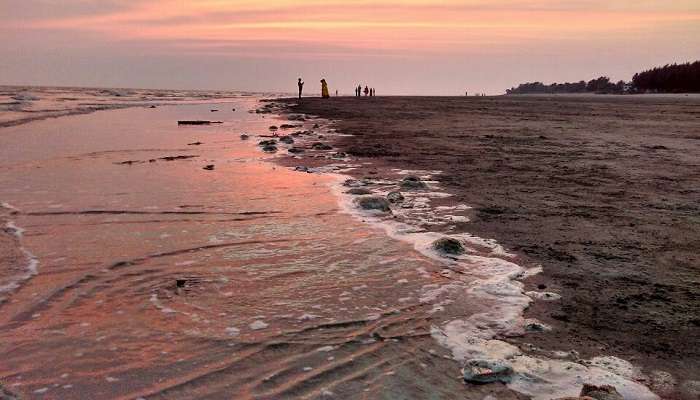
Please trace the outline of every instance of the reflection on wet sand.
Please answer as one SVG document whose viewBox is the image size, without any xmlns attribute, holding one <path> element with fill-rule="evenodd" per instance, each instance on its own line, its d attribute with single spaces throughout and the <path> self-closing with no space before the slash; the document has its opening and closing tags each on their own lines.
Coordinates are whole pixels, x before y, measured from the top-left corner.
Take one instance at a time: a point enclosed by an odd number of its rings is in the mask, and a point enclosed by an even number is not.
<svg viewBox="0 0 700 400">
<path fill-rule="evenodd" d="M 339 398 L 451 398 L 463 389 L 457 365 L 431 337 L 432 303 L 421 298 L 425 285 L 448 282 L 437 265 L 403 242 L 387 240 L 383 232 L 338 212 L 338 204 L 328 188 L 332 177 L 291 171 L 260 160 L 261 152 L 239 139 L 240 132 L 265 132 L 270 121 L 244 111 L 255 106 L 253 100 L 241 100 L 235 113 L 216 126 L 176 127 L 177 118 L 204 118 L 211 106 L 187 106 L 121 110 L 38 122 L 4 129 L 0 139 L 4 160 L 0 166 L 0 198 L 8 204 L 0 213 L 3 225 L 11 223 L 26 230 L 20 239 L 2 245 L 16 253 L 1 262 L 23 268 L 28 260 L 17 247 L 29 249 L 39 260 L 37 275 L 0 294 L 0 377 L 7 388 L 28 398 L 76 399 L 81 398 L 311 398 L 335 395 Z M 486 393 L 503 391 L 499 398 L 516 398 L 500 386 L 464 392 L 465 398 L 483 398 Z M 158 163 L 147 160 L 188 153 L 199 157 Z M 203 142 L 195 150 L 186 146 L 193 141 Z M 146 160 L 142 163 L 121 164 L 126 160 Z M 210 164 L 217 166 L 212 172 L 201 168 Z"/>
</svg>

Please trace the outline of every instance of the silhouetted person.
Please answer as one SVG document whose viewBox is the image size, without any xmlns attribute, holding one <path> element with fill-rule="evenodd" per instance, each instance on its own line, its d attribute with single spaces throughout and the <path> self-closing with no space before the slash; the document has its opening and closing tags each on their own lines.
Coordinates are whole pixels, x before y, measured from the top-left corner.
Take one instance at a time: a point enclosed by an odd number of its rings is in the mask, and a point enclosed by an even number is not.
<svg viewBox="0 0 700 400">
<path fill-rule="evenodd" d="M 321 79 L 321 92 L 322 98 L 328 98 L 330 97 L 327 83 L 325 79 Z"/>
<path fill-rule="evenodd" d="M 299 95 L 298 95 L 301 100 L 303 87 L 304 86 L 304 82 L 300 77 L 298 80 L 298 87 Z"/>
<path fill-rule="evenodd" d="M 364 93 L 365 96 L 368 96 L 369 92 L 369 90 L 368 86 L 365 86 Z"/>
</svg>

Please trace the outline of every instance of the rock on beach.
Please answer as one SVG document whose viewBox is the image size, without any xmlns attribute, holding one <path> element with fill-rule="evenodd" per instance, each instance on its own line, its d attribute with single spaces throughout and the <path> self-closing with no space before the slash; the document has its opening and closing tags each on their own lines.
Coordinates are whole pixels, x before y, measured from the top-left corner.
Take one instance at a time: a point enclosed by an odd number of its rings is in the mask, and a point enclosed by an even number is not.
<svg viewBox="0 0 700 400">
<path fill-rule="evenodd" d="M 411 175 L 408 176 L 407 176 L 401 181 L 400 185 L 402 188 L 409 189 L 425 189 L 427 186 L 419 177 Z"/>
<path fill-rule="evenodd" d="M 405 198 L 404 197 L 401 192 L 397 191 L 393 191 L 387 194 L 387 199 L 392 203 L 398 203 L 403 202 Z"/>
<path fill-rule="evenodd" d="M 368 196 L 355 199 L 355 204 L 360 208 L 364 210 L 374 210 L 384 212 L 388 212 L 391 210 L 389 201 L 384 198 L 377 196 Z"/>
<path fill-rule="evenodd" d="M 464 253 L 465 249 L 462 243 L 458 240 L 453 238 L 445 237 L 446 238 L 441 238 L 433 242 L 432 247 L 435 250 L 441 253 L 449 255 L 460 255 Z"/>
<path fill-rule="evenodd" d="M 476 383 L 481 384 L 498 382 L 509 383 L 514 372 L 511 366 L 504 362 L 496 360 L 473 359 L 466 362 L 462 370 L 464 380 L 469 383 Z"/>
</svg>

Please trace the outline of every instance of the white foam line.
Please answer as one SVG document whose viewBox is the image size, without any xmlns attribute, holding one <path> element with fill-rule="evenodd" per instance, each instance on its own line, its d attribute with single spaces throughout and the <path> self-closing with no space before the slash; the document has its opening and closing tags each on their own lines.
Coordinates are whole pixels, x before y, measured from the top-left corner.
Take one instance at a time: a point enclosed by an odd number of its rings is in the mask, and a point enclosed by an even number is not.
<svg viewBox="0 0 700 400">
<path fill-rule="evenodd" d="M 10 221 L 6 223 L 6 230 L 10 232 L 12 235 L 21 240 L 24 234 L 25 230 L 25 229 L 22 228 L 15 225 L 14 221 Z"/>
<path fill-rule="evenodd" d="M 26 273 L 18 276 L 10 282 L 4 285 L 0 286 L 0 294 L 12 291 L 18 289 L 24 281 L 25 282 L 38 274 L 38 270 L 39 262 L 38 258 L 24 247 L 20 246 L 20 250 L 28 260 L 26 268 Z M 25 230 L 22 228 L 17 226 L 13 221 L 8 221 L 5 226 L 5 230 L 17 238 L 18 242 L 22 240 Z M 11 206 L 6 203 L 1 203 L 3 208 L 18 210 Z"/>
<path fill-rule="evenodd" d="M 533 299 L 524 293 L 523 285 L 519 280 L 541 272 L 541 267 L 525 268 L 507 260 L 515 257 L 494 240 L 481 238 L 466 233 L 449 235 L 465 244 L 490 249 L 490 256 L 467 254 L 451 260 L 442 256 L 432 248 L 432 242 L 446 235 L 425 231 L 420 227 L 398 222 L 380 213 L 362 211 L 357 209 L 342 183 L 351 177 L 342 175 L 342 171 L 326 171 L 318 170 L 334 178 L 330 188 L 338 200 L 341 211 L 384 230 L 389 237 L 409 243 L 421 254 L 448 267 L 452 280 L 442 285 L 425 285 L 420 301 L 434 305 L 431 313 L 443 311 L 445 306 L 461 298 L 468 297 L 486 305 L 486 310 L 463 319 L 456 319 L 432 327 L 432 336 L 437 342 L 451 351 L 454 359 L 460 362 L 475 358 L 500 361 L 510 364 L 515 373 L 507 387 L 538 400 L 578 396 L 584 383 L 613 385 L 627 400 L 653 400 L 659 398 L 640 382 L 646 379 L 632 364 L 615 357 L 599 357 L 589 360 L 561 360 L 554 351 L 547 357 L 526 355 L 516 346 L 496 338 L 512 333 L 521 333 L 531 321 L 523 318 L 524 311 Z M 423 192 L 419 195 L 405 193 L 407 198 L 414 197 L 415 204 L 429 209 L 429 198 L 450 197 L 446 193 L 432 191 L 437 183 L 429 180 L 441 171 L 395 170 L 400 175 L 417 175 L 430 183 L 431 192 Z M 460 270 L 472 281 L 462 280 L 450 273 Z M 472 207 L 461 204 L 457 209 L 464 210 Z M 428 197 L 423 201 L 415 201 L 416 196 Z M 401 209 L 395 209 L 396 214 L 406 214 Z"/>
<path fill-rule="evenodd" d="M 640 372 L 624 360 L 613 357 L 603 357 L 605 363 L 575 360 L 570 361 L 525 355 L 518 347 L 496 338 L 523 331 L 530 321 L 523 318 L 524 311 L 533 299 L 524 293 L 523 284 L 517 280 L 541 272 L 541 267 L 525 268 L 505 259 L 514 256 L 493 240 L 480 238 L 466 233 L 450 235 L 464 243 L 491 249 L 491 256 L 467 254 L 449 259 L 442 256 L 432 248 L 432 242 L 446 235 L 434 232 L 427 232 L 417 227 L 395 221 L 375 212 L 365 212 L 357 209 L 353 202 L 353 196 L 345 194 L 345 187 L 341 184 L 350 177 L 335 173 L 329 173 L 334 179 L 330 187 L 339 202 L 342 211 L 372 225 L 382 228 L 391 238 L 410 243 L 421 254 L 446 266 L 453 271 L 460 271 L 467 275 L 467 281 L 456 278 L 441 286 L 425 288 L 420 300 L 434 305 L 432 313 L 442 311 L 444 306 L 465 295 L 487 306 L 488 311 L 475 314 L 463 319 L 457 319 L 432 327 L 432 336 L 437 342 L 451 351 L 454 359 L 461 362 L 471 359 L 497 360 L 511 365 L 515 372 L 508 387 L 518 392 L 526 394 L 536 400 L 540 400 L 578 395 L 584 383 L 613 385 L 626 399 L 645 400 L 659 399 L 648 388 L 637 382 L 644 379 Z M 422 171 L 400 171 L 404 174 Z"/>
<path fill-rule="evenodd" d="M 14 212 L 19 212 L 20 210 L 12 205 L 6 202 L 0 202 L 0 207 L 7 209 Z"/>
</svg>

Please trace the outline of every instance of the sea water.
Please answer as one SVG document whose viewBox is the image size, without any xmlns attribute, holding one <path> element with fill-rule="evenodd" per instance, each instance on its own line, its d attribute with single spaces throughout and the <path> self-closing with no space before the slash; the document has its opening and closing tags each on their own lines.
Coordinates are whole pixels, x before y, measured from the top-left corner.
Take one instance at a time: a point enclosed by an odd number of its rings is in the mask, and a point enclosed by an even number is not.
<svg viewBox="0 0 700 400">
<path fill-rule="evenodd" d="M 505 388 L 464 386 L 459 366 L 468 358 L 507 360 L 516 372 L 508 387 L 541 399 L 576 394 L 584 382 L 613 384 L 629 398 L 654 398 L 641 384 L 632 366 L 605 359 L 587 361 L 529 356 L 501 339 L 523 328 L 522 310 L 531 302 L 517 279 L 536 272 L 522 268 L 497 243 L 463 234 L 456 235 L 471 251 L 451 259 L 432 250 L 432 241 L 443 236 L 417 227 L 435 219 L 460 218 L 469 205 L 431 210 L 429 198 L 445 196 L 436 184 L 420 194 L 406 195 L 413 208 L 395 209 L 388 215 L 358 211 L 343 185 L 344 176 L 333 173 L 307 173 L 281 167 L 255 144 L 274 125 L 285 123 L 278 115 L 254 113 L 260 97 L 230 94 L 224 102 L 178 97 L 177 104 L 127 108 L 36 121 L 0 129 L 0 222 L 5 226 L 2 246 L 15 256 L 0 261 L 0 376 L 6 388 L 33 398 L 387 398 L 484 398 Z M 206 126 L 177 126 L 178 119 L 222 121 Z M 37 91 L 16 101 L 55 100 L 52 95 Z M 307 121 L 295 130 L 323 130 L 323 121 Z M 392 181 L 369 187 L 378 194 L 391 188 Z M 352 159 L 333 170 L 352 168 Z M 429 182 L 431 171 L 422 172 Z"/>
</svg>

